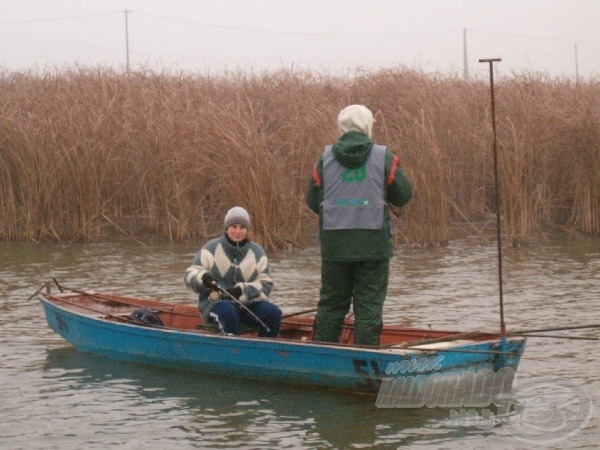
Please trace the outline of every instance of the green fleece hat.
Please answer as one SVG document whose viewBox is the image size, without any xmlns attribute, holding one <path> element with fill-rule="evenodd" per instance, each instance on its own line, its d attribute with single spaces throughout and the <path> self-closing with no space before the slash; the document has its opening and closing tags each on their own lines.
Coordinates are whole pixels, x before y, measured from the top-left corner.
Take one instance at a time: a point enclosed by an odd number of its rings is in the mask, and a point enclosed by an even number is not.
<svg viewBox="0 0 600 450">
<path fill-rule="evenodd" d="M 371 138 L 372 136 L 373 114 L 368 108 L 363 105 L 352 104 L 348 106 L 340 111 L 338 115 L 338 124 L 341 135 L 351 131 L 356 131 L 364 134 Z"/>
</svg>

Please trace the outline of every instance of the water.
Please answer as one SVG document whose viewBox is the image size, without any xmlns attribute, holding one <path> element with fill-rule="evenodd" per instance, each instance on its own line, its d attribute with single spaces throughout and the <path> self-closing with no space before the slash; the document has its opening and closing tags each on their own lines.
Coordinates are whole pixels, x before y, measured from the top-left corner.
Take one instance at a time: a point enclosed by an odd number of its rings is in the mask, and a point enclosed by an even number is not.
<svg viewBox="0 0 600 450">
<path fill-rule="evenodd" d="M 153 243 L 145 246 L 132 242 L 68 245 L 0 244 L 0 447 L 14 449 L 37 448 L 102 448 L 113 445 L 125 448 L 385 448 L 409 447 L 456 448 L 532 448 L 528 431 L 497 419 L 483 427 L 466 422 L 452 422 L 450 408 L 377 409 L 374 397 L 353 395 L 176 371 L 119 362 L 75 350 L 47 327 L 39 302 L 27 298 L 46 281 L 55 276 L 64 286 L 151 297 L 178 303 L 195 303 L 194 295 L 184 289 L 181 278 L 195 251 L 194 246 Z M 499 326 L 497 259 L 495 246 L 462 241 L 440 249 L 403 249 L 392 261 L 390 286 L 384 320 L 409 325 L 454 330 L 497 330 Z M 504 268 L 505 319 L 509 330 L 599 323 L 600 273 L 600 239 L 555 237 L 537 248 L 505 249 Z M 519 369 L 517 383 L 551 377 L 570 381 L 594 401 L 593 417 L 567 439 L 550 443 L 553 448 L 596 448 L 599 440 L 600 360 L 597 341 L 550 338 L 530 339 Z M 314 308 L 318 296 L 320 263 L 317 249 L 308 249 L 272 261 L 272 274 L 276 283 L 273 298 L 285 312 Z M 548 334 L 600 337 L 597 329 Z M 548 400 L 525 390 L 519 394 L 521 402 Z M 578 406 L 561 406 L 565 417 Z M 533 417 L 551 408 L 526 411 Z M 474 411 L 483 417 L 483 408 Z M 512 412 L 511 419 L 522 417 Z"/>
</svg>

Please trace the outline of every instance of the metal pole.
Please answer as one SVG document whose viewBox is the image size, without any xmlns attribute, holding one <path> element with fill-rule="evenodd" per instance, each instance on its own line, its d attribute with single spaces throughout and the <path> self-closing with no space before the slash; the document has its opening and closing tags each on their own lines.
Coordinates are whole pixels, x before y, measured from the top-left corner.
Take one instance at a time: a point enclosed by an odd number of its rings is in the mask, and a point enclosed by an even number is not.
<svg viewBox="0 0 600 450">
<path fill-rule="evenodd" d="M 578 58 L 578 51 L 577 44 L 576 42 L 574 46 L 575 56 L 575 64 L 576 80 L 576 84 L 578 84 L 579 80 Z"/>
<path fill-rule="evenodd" d="M 490 77 L 491 105 L 491 109 L 493 136 L 494 177 L 495 185 L 496 216 L 498 253 L 498 265 L 499 287 L 500 313 L 500 325 L 501 333 L 504 335 L 506 331 L 504 319 L 503 300 L 502 252 L 501 229 L 501 209 L 499 184 L 498 165 L 497 139 L 495 105 L 495 101 L 493 67 L 493 63 L 501 61 L 501 58 L 491 58 L 487 59 L 480 59 L 479 62 L 485 63 L 489 63 Z"/>
<path fill-rule="evenodd" d="M 128 13 L 132 11 L 126 9 L 125 11 L 124 9 L 125 17 L 125 27 L 126 47 L 126 68 L 128 74 L 129 72 L 130 67 L 129 60 L 129 47 L 128 26 Z"/>
</svg>

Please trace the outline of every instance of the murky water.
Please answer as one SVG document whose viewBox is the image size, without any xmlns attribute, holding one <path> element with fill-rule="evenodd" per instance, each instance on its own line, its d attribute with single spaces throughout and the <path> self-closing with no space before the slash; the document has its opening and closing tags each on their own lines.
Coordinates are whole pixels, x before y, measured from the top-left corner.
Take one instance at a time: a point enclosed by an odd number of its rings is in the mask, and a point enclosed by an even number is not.
<svg viewBox="0 0 600 450">
<path fill-rule="evenodd" d="M 44 282 L 55 276 L 64 286 L 151 297 L 181 303 L 196 303 L 193 295 L 185 290 L 181 277 L 197 248 L 187 245 L 151 244 L 147 246 L 123 242 L 107 244 L 62 245 L 0 244 L 0 448 L 102 448 L 113 445 L 125 448 L 371 448 L 422 447 L 445 448 L 531 448 L 531 433 L 497 419 L 486 427 L 464 422 L 452 422 L 449 408 L 409 410 L 376 408 L 374 398 L 168 370 L 114 361 L 77 351 L 51 331 L 46 324 L 39 302 L 27 298 Z M 497 261 L 495 246 L 459 242 L 442 249 L 402 249 L 392 263 L 392 274 L 385 312 L 385 321 L 453 330 L 495 330 L 499 328 Z M 600 238 L 557 239 L 535 248 L 507 249 L 504 256 L 504 289 L 505 319 L 509 329 L 530 329 L 600 323 Z M 600 368 L 599 341 L 531 337 L 519 370 L 517 383 L 549 377 L 570 381 L 594 401 L 592 419 L 564 426 L 563 435 L 573 428 L 571 437 L 550 444 L 556 448 L 596 448 L 600 437 Z M 314 308 L 318 295 L 320 262 L 317 249 L 309 249 L 271 262 L 276 286 L 273 298 L 285 312 Z M 598 329 L 547 333 L 555 335 L 600 337 Z M 522 401 L 533 394 L 524 391 Z M 551 403 L 544 410 L 553 412 Z"/>
</svg>

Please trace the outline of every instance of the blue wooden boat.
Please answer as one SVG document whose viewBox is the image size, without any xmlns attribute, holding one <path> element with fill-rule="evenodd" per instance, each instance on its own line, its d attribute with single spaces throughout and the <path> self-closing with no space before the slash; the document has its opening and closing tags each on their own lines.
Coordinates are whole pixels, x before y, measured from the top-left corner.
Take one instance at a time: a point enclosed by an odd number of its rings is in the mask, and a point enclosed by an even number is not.
<svg viewBox="0 0 600 450">
<path fill-rule="evenodd" d="M 122 360 L 183 370 L 188 370 L 274 382 L 281 382 L 313 387 L 331 388 L 364 393 L 377 393 L 383 383 L 406 377 L 458 374 L 487 370 L 497 372 L 504 367 L 515 373 L 525 346 L 525 338 L 478 332 L 462 333 L 409 328 L 395 325 L 385 325 L 381 335 L 381 344 L 377 347 L 353 345 L 353 322 L 347 320 L 338 343 L 313 342 L 313 317 L 288 314 L 283 320 L 278 338 L 258 338 L 256 329 L 248 329 L 238 336 L 220 334 L 213 326 L 204 323 L 195 306 L 177 304 L 89 291 L 69 290 L 54 292 L 47 286 L 38 292 L 49 326 L 57 333 L 80 350 Z M 134 311 L 142 306 L 152 309 L 162 321 L 162 326 L 151 325 L 131 318 Z"/>
</svg>

